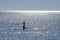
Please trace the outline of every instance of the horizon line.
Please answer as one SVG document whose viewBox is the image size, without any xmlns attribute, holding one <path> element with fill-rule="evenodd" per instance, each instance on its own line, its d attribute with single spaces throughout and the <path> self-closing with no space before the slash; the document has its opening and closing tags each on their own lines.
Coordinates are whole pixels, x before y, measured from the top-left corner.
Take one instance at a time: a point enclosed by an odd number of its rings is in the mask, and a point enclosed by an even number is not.
<svg viewBox="0 0 60 40">
<path fill-rule="evenodd" d="M 23 13 L 38 13 L 36 12 L 41 13 L 52 13 L 52 12 L 56 13 L 56 12 L 60 13 L 60 10 L 0 10 L 0 12 L 9 12 L 16 13 L 14 12 L 18 13 L 22 12 Z"/>
</svg>

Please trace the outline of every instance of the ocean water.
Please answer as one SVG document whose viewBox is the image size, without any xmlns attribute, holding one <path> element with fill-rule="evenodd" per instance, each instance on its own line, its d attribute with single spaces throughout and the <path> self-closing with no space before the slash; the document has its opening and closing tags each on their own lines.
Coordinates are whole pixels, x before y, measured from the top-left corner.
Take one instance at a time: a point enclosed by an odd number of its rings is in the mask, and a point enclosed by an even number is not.
<svg viewBox="0 0 60 40">
<path fill-rule="evenodd" d="M 36 14 L 30 15 L 29 15 L 22 13 L 8 13 L 0 12 L 0 40 L 60 40 L 60 14 L 58 13 L 50 13 L 39 15 L 41 14 L 34 15 Z M 25 26 L 29 29 L 25 29 L 25 31 L 23 31 L 23 22 L 25 19 Z M 19 25 L 18 26 L 18 24 L 19 24 Z"/>
</svg>

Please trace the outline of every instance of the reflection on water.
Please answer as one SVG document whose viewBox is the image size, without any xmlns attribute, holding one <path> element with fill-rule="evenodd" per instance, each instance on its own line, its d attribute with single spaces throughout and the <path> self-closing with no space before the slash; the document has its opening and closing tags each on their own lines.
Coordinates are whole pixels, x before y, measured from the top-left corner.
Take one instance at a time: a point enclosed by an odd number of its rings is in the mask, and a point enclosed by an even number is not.
<svg viewBox="0 0 60 40">
<path fill-rule="evenodd" d="M 26 15 L 28 16 L 21 14 L 14 13 L 16 14 L 12 13 L 8 14 L 9 13 L 0 13 L 0 40 L 60 40 L 60 14 L 55 13 L 55 14 L 41 15 L 32 15 L 34 16 Z M 23 27 L 23 23 L 24 19 L 26 23 L 25 22 L 25 26 L 29 29 L 27 29 L 24 31 L 23 32 L 22 25 Z M 18 24 L 19 24 L 19 25 L 18 26 Z M 14 30 L 15 29 L 17 30 Z"/>
</svg>

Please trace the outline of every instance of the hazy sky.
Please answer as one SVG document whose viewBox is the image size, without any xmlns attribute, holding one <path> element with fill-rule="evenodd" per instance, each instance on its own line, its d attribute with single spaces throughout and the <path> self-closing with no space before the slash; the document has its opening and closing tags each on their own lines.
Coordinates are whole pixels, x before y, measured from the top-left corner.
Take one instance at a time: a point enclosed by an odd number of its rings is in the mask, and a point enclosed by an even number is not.
<svg viewBox="0 0 60 40">
<path fill-rule="evenodd" d="M 0 10 L 60 10 L 60 0 L 0 0 Z"/>
</svg>

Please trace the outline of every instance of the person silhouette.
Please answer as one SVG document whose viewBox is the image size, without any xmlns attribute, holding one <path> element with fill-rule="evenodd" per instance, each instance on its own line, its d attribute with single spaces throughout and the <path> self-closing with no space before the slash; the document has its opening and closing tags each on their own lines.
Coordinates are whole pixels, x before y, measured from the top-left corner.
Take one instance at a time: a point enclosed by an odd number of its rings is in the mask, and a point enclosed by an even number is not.
<svg viewBox="0 0 60 40">
<path fill-rule="evenodd" d="M 28 28 L 26 27 L 25 26 L 25 20 L 23 23 L 23 31 L 26 31 L 24 30 Z"/>
</svg>

